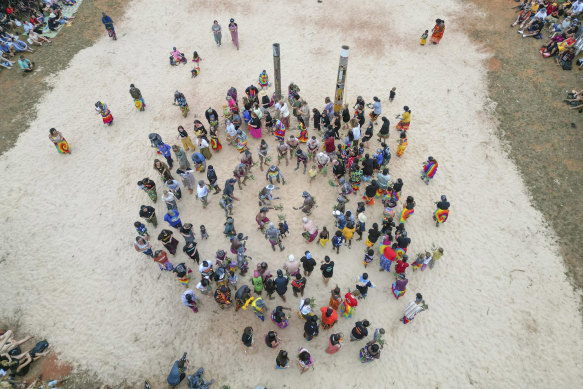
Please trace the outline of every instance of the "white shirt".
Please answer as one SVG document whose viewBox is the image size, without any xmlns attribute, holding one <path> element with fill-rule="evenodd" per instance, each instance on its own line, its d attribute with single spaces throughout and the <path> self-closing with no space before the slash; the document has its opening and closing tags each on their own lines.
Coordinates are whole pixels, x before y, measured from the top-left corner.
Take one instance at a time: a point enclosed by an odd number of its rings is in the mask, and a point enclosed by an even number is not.
<svg viewBox="0 0 583 389">
<path fill-rule="evenodd" d="M 358 126 L 353 128 L 352 131 L 354 138 L 355 141 L 359 140 L 361 135 L 361 128 L 359 124 Z"/>
<path fill-rule="evenodd" d="M 163 194 L 162 196 L 162 200 L 165 202 L 174 202 L 175 200 L 175 195 L 171 192 L 166 193 L 168 194 Z"/>
<path fill-rule="evenodd" d="M 237 131 L 236 130 L 235 126 L 231 123 L 229 123 L 226 127 L 226 131 L 228 135 L 232 137 L 236 136 Z"/>
<path fill-rule="evenodd" d="M 34 27 L 30 21 L 28 21 L 23 24 L 23 27 L 26 35 L 28 35 L 30 30 L 32 30 Z"/>
<path fill-rule="evenodd" d="M 316 159 L 318 163 L 322 166 L 326 166 L 329 162 L 330 161 L 330 157 L 325 153 L 324 152 L 320 152 L 316 155 Z"/>
<path fill-rule="evenodd" d="M 199 147 L 201 148 L 205 148 L 209 147 L 209 143 L 203 138 L 200 138 L 199 143 Z"/>
<path fill-rule="evenodd" d="M 190 290 L 187 290 L 183 293 L 181 298 L 184 305 L 188 307 L 192 306 L 190 305 L 192 304 L 188 302 L 186 298 L 187 295 L 190 295 L 192 299 L 193 302 L 199 299 L 198 298 L 193 291 L 189 289 Z"/>
<path fill-rule="evenodd" d="M 281 106 L 280 111 L 283 117 L 288 117 L 290 113 L 289 114 L 289 109 L 286 103 L 284 102 L 285 103 Z"/>
<path fill-rule="evenodd" d="M 571 8 L 572 9 L 572 13 L 577 13 L 582 11 L 583 9 L 583 3 L 579 1 L 575 3 L 574 3 Z"/>
<path fill-rule="evenodd" d="M 208 189 L 205 184 L 203 187 L 197 186 L 197 194 L 198 198 L 202 198 L 208 195 Z"/>
</svg>

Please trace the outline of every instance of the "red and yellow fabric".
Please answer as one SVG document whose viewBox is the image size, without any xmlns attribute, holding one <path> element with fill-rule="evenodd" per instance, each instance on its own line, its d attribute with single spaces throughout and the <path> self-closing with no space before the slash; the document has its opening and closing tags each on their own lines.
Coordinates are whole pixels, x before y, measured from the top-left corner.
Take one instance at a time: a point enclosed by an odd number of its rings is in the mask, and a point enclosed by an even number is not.
<svg viewBox="0 0 583 389">
<path fill-rule="evenodd" d="M 405 223 L 405 222 L 410 216 L 414 214 L 414 209 L 410 209 L 404 208 L 401 213 L 400 218 L 400 223 Z"/>
<path fill-rule="evenodd" d="M 441 224 L 445 222 L 448 218 L 449 212 L 449 210 L 444 210 L 437 208 L 434 214 L 434 218 L 437 222 Z"/>
</svg>

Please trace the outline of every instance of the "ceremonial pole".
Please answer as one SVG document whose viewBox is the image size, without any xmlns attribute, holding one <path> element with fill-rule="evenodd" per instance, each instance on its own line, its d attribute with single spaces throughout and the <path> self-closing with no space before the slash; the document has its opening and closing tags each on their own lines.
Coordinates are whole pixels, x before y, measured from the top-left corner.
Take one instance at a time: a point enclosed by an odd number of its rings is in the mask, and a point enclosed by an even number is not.
<svg viewBox="0 0 583 389">
<path fill-rule="evenodd" d="M 349 54 L 349 46 L 343 45 L 341 48 L 339 65 L 338 70 L 336 88 L 335 92 L 334 107 L 334 112 L 340 112 L 342 109 L 346 79 L 347 65 Z"/>
<path fill-rule="evenodd" d="M 275 93 L 275 97 L 276 101 L 281 100 L 281 84 L 280 61 L 280 47 L 279 43 L 274 43 L 273 46 L 274 68 L 274 79 Z"/>
</svg>

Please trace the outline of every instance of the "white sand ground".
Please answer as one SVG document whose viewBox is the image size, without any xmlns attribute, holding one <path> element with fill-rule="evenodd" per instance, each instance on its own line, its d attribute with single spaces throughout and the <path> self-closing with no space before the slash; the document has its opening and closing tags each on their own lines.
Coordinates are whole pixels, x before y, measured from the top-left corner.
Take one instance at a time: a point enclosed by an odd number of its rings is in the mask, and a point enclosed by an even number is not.
<svg viewBox="0 0 583 389">
<path fill-rule="evenodd" d="M 564 265 L 542 215 L 533 209 L 521 178 L 493 135 L 496 124 L 489 114 L 483 53 L 460 30 L 467 10 L 460 1 L 324 1 L 249 2 L 223 1 L 133 0 L 124 19 L 117 22 L 118 42 L 104 38 L 78 54 L 67 68 L 52 80 L 53 89 L 38 103 L 38 116 L 13 149 L 0 157 L 2 262 L 0 266 L 1 321 L 19 319 L 25 332 L 47 338 L 62 358 L 116 386 L 149 378 L 156 388 L 162 387 L 172 361 L 187 350 L 193 366 L 205 366 L 208 377 L 238 389 L 263 384 L 269 387 L 381 387 L 577 387 L 583 385 L 581 318 L 577 310 L 577 296 L 566 279 Z M 328 356 L 326 331 L 310 343 L 302 339 L 302 323 L 294 314 L 289 327 L 280 332 L 289 355 L 305 345 L 314 353 L 315 370 L 301 376 L 295 366 L 286 371 L 274 371 L 276 351 L 263 346 L 262 335 L 276 327 L 269 321 L 262 323 L 250 312 L 220 311 L 212 300 L 203 297 L 200 312 L 195 316 L 180 303 L 183 287 L 132 248 L 139 205 L 151 203 L 135 183 L 147 175 L 160 182 L 151 165 L 155 157 L 146 135 L 155 131 L 172 144 L 179 123 L 191 131 L 193 116 L 212 106 L 219 110 L 230 85 L 242 92 L 265 67 L 272 76 L 271 43 L 281 43 L 283 83 L 296 82 L 311 107 L 323 108 L 324 97 L 332 95 L 341 44 L 351 46 L 346 97 L 351 104 L 359 94 L 369 101 L 376 95 L 383 99 L 383 113 L 393 121 L 405 103 L 414 110 L 406 154 L 390 162 L 391 175 L 404 179 L 404 196 L 413 195 L 417 202 L 416 213 L 407 223 L 413 254 L 439 244 L 445 248 L 445 256 L 432 271 L 411 273 L 408 295 L 396 302 L 389 290 L 394 275 L 377 272 L 378 256 L 368 273 L 377 285 L 350 320 L 341 319 L 336 328 L 347 335 L 355 320 L 368 318 L 374 327 L 384 327 L 387 333 L 381 361 L 362 366 L 358 359 L 359 344 L 348 342 L 338 354 Z M 297 258 L 308 247 L 319 260 L 327 253 L 337 262 L 333 282 L 346 290 L 362 271 L 363 241 L 337 255 L 314 244 L 305 245 L 300 235 L 300 215 L 290 207 L 299 204 L 307 179 L 290 167 L 282 168 L 289 183 L 280 192 L 291 230 L 284 253 L 273 253 L 255 226 L 256 196 L 263 182 L 257 168 L 235 207 L 236 228 L 249 235 L 249 255 L 268 262 L 274 272 L 292 252 Z M 203 258 L 212 258 L 216 249 L 229 247 L 221 232 L 224 218 L 216 196 L 206 211 L 189 195 L 179 205 L 183 221 L 207 225 L 211 238 L 198 244 Z M 320 204 L 312 216 L 318 225 L 332 227 L 333 190 L 322 177 L 310 189 Z M 190 55 L 196 49 L 203 58 L 201 75 L 193 81 L 186 65 L 171 69 L 166 58 L 173 45 Z M 402 309 L 416 292 L 422 292 L 431 309 L 405 327 L 398 321 Z M 222 185 L 240 157 L 234 149 L 227 146 L 212 158 Z M 438 47 L 419 47 L 418 38 L 439 17 L 446 19 L 446 35 Z M 433 204 L 445 192 L 453 205 L 449 221 L 437 230 L 431 219 Z M 61 130 L 71 144 L 73 155 L 58 155 L 46 137 L 50 126 Z M 326 304 L 329 294 L 316 271 L 308 281 L 306 296 L 315 297 L 318 306 Z M 435 180 L 427 187 L 419 179 L 420 165 L 431 154 L 441 163 Z M 245 356 L 238 345 L 242 329 L 251 324 L 258 335 L 255 354 Z M 116 120 L 111 128 L 104 126 L 92 107 L 96 100 L 107 102 Z M 185 92 L 192 112 L 185 120 L 171 103 L 174 90 Z M 130 82 L 141 88 L 149 108 L 142 113 L 135 110 L 128 92 Z M 241 50 L 236 52 L 226 30 L 230 16 L 239 22 Z M 223 48 L 215 47 L 209 27 L 216 17 L 224 28 Z M 378 203 L 366 212 L 370 223 L 380 220 L 381 207 Z M 398 94 L 394 103 L 388 104 L 388 90 L 396 85 Z M 290 294 L 286 306 L 295 307 L 298 302 Z M 156 207 L 160 216 L 164 207 L 159 200 Z M 389 143 L 395 152 L 395 131 Z M 356 196 L 347 208 L 355 210 Z M 271 310 L 280 300 L 268 301 Z M 258 141 L 249 140 L 254 152 Z"/>
</svg>

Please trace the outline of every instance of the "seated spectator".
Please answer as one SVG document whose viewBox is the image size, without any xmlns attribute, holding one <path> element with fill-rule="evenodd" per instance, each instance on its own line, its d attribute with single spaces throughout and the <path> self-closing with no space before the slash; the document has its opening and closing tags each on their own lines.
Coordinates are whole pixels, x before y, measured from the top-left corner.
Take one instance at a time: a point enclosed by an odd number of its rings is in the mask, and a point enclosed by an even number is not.
<svg viewBox="0 0 583 389">
<path fill-rule="evenodd" d="M 10 69 L 14 63 L 14 62 L 11 61 L 7 59 L 7 54 L 3 52 L 0 55 L 0 66 Z"/>
<path fill-rule="evenodd" d="M 21 69 L 25 72 L 32 72 L 34 68 L 34 63 L 27 59 L 22 55 L 21 55 L 18 61 L 18 63 Z"/>
<path fill-rule="evenodd" d="M 575 0 L 577 1 L 573 2 L 570 8 L 567 12 L 567 14 L 572 16 L 579 15 L 582 11 L 583 13 L 583 0 Z"/>
<path fill-rule="evenodd" d="M 514 23 L 511 24 L 511 27 L 515 27 L 516 25 L 525 23 L 530 18 L 532 14 L 531 11 L 530 6 L 525 6 L 527 7 L 522 8 L 519 13 Z"/>
<path fill-rule="evenodd" d="M 15 50 L 17 52 L 23 52 L 25 51 L 33 53 L 35 51 L 27 45 L 24 41 L 19 40 L 14 37 L 13 37 L 8 41 L 6 42 L 7 44 L 12 46 Z"/>
<path fill-rule="evenodd" d="M 522 30 L 517 31 L 522 34 L 523 38 L 528 37 L 533 37 L 537 39 L 542 39 L 542 32 L 541 32 L 544 25 L 544 21 L 540 20 L 535 20 L 528 28 L 528 30 L 525 34 Z"/>
<path fill-rule="evenodd" d="M 556 60 L 557 64 L 561 66 L 563 70 L 571 70 L 572 68 L 572 61 L 575 57 L 575 51 L 573 47 L 570 47 L 558 56 Z"/>
<path fill-rule="evenodd" d="M 550 42 L 545 45 L 543 45 L 539 51 L 545 59 L 546 58 L 551 57 L 556 55 L 560 52 L 559 51 L 558 43 L 563 41 L 567 38 L 566 37 L 564 33 L 562 33 L 551 38 Z"/>
<path fill-rule="evenodd" d="M 2 54 L 5 54 L 10 57 L 14 57 L 14 56 L 16 52 L 14 48 L 12 46 L 0 39 L 0 52 L 2 52 Z"/>
<path fill-rule="evenodd" d="M 48 44 L 52 43 L 50 40 L 45 37 L 40 35 L 33 30 L 30 30 L 28 36 L 30 37 L 26 40 L 32 45 L 35 45 L 42 46 L 43 41 L 44 42 Z"/>
</svg>

